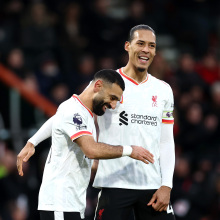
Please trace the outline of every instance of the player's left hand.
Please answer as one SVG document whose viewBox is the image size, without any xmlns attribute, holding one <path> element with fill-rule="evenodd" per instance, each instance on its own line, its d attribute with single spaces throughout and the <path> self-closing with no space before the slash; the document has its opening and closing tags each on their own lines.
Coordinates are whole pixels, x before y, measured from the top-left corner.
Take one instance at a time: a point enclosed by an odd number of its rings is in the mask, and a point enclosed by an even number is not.
<svg viewBox="0 0 220 220">
<path fill-rule="evenodd" d="M 35 153 L 35 148 L 33 144 L 29 142 L 27 142 L 27 143 L 18 155 L 17 158 L 17 169 L 20 176 L 23 176 L 23 167 L 22 169 L 23 162 L 27 162 L 31 156 Z"/>
<path fill-rule="evenodd" d="M 152 206 L 155 211 L 161 211 L 159 212 L 165 211 L 167 210 L 170 200 L 170 196 L 171 188 L 170 188 L 166 186 L 161 186 L 153 195 L 151 199 L 147 205 L 149 206 L 152 205 Z"/>
</svg>

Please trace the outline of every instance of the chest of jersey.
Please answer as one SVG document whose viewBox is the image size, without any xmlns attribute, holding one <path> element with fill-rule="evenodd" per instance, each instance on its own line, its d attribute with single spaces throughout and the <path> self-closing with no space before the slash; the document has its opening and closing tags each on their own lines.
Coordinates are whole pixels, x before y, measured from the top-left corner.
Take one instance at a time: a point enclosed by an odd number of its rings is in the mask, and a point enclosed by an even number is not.
<svg viewBox="0 0 220 220">
<path fill-rule="evenodd" d="M 162 121 L 162 117 L 166 101 L 166 97 L 164 96 L 162 91 L 158 88 L 152 85 L 148 84 L 138 85 L 126 84 L 121 103 L 118 103 L 116 109 L 112 110 L 107 110 L 104 116 L 100 117 L 98 121 L 100 129 L 100 141 L 107 141 L 111 143 L 135 144 L 150 146 L 154 146 L 154 143 L 158 143 L 160 135 Z"/>
<path fill-rule="evenodd" d="M 109 110 L 106 116 L 110 119 L 112 123 L 118 123 L 119 126 L 129 126 L 129 124 L 141 126 L 158 126 L 158 123 L 161 123 L 162 119 L 162 116 L 166 100 L 162 92 L 159 88 L 154 87 L 150 85 L 126 85 L 126 90 L 124 91 L 121 103 L 118 103 L 115 110 Z"/>
</svg>

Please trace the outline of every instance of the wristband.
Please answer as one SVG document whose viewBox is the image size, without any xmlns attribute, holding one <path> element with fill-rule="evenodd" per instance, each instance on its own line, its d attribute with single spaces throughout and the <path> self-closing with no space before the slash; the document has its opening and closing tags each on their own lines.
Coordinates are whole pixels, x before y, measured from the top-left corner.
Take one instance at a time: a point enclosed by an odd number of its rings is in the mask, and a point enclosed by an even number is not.
<svg viewBox="0 0 220 220">
<path fill-rule="evenodd" d="M 125 145 L 127 146 L 123 146 L 123 151 L 122 156 L 130 156 L 132 152 L 133 148 L 131 146 Z"/>
</svg>

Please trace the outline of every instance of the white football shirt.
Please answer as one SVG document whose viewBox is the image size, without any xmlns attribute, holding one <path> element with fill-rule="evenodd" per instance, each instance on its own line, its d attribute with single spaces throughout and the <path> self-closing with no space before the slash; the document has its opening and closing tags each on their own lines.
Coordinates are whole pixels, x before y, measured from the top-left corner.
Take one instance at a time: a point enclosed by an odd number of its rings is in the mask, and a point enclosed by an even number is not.
<svg viewBox="0 0 220 220">
<path fill-rule="evenodd" d="M 52 128 L 52 145 L 46 161 L 41 188 L 40 186 L 38 209 L 41 210 L 55 211 L 72 212 L 80 212 L 82 218 L 84 218 L 84 213 L 86 205 L 86 192 L 90 179 L 92 161 L 86 157 L 79 146 L 73 141 L 82 135 L 92 135 L 96 141 L 96 131 L 92 112 L 81 102 L 78 96 L 74 95 L 72 97 L 60 105 L 57 112 L 54 117 Z"/>
<path fill-rule="evenodd" d="M 98 118 L 99 132 L 99 142 L 102 142 L 113 145 L 136 145 L 141 146 L 149 150 L 154 156 L 155 164 L 146 164 L 140 161 L 135 160 L 129 157 L 123 157 L 115 159 L 105 160 L 99 160 L 99 164 L 93 185 L 95 187 L 127 188 L 128 189 L 158 189 L 161 185 L 162 180 L 159 160 L 160 158 L 160 146 L 161 127 L 162 123 L 174 124 L 173 113 L 173 95 L 171 87 L 166 83 L 148 74 L 146 80 L 139 84 L 134 80 L 123 73 L 122 68 L 118 70 L 125 82 L 125 90 L 121 102 L 117 104 L 116 110 L 107 109 L 105 114 Z"/>
</svg>

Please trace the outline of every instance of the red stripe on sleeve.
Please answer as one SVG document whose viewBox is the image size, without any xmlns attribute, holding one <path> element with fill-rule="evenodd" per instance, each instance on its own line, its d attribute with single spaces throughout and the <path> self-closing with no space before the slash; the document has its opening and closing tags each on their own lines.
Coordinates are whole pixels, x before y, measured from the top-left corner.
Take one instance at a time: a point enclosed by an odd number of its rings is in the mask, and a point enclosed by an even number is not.
<svg viewBox="0 0 220 220">
<path fill-rule="evenodd" d="M 72 136 L 71 135 L 71 139 L 72 141 L 77 138 L 83 135 L 92 135 L 92 133 L 88 131 L 81 131 L 77 133 Z"/>
<path fill-rule="evenodd" d="M 174 120 L 175 119 L 171 120 L 162 119 L 162 123 L 169 124 L 174 124 Z"/>
</svg>

